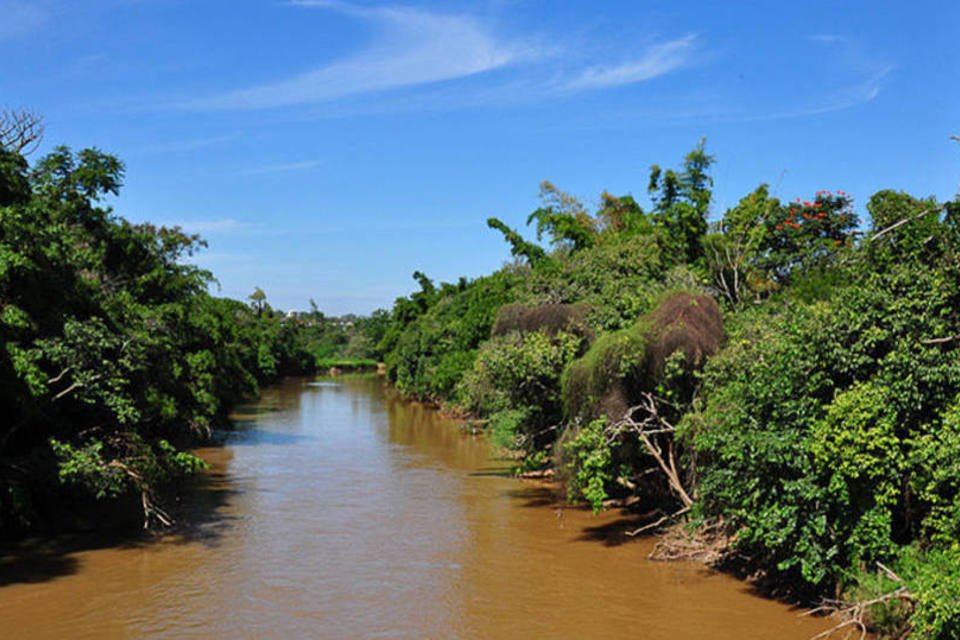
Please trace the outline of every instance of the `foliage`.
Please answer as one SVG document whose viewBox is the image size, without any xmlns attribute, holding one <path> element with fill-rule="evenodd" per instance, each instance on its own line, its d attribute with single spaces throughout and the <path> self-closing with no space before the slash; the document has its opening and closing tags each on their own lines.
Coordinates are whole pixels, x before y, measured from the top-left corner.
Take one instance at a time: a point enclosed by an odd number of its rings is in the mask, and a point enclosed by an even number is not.
<svg viewBox="0 0 960 640">
<path fill-rule="evenodd" d="M 502 270 L 491 275 L 471 281 L 461 280 L 457 285 L 445 284 L 438 289 L 424 286 L 409 298 L 402 298 L 397 301 L 393 313 L 394 324 L 386 333 L 378 348 L 383 351 L 390 378 L 404 393 L 422 398 L 449 398 L 463 374 L 472 367 L 478 347 L 489 337 L 499 307 L 511 300 L 520 277 L 510 270 Z"/>
<path fill-rule="evenodd" d="M 661 256 L 660 242 L 655 235 L 634 235 L 630 236 L 613 236 L 593 247 L 572 254 L 564 259 L 542 264 L 530 272 L 517 294 L 518 300 L 530 304 L 581 304 L 587 307 L 587 322 L 596 330 L 610 330 L 623 328 L 635 322 L 638 316 L 650 309 L 662 288 L 661 282 L 666 274 Z"/>
<path fill-rule="evenodd" d="M 584 337 L 569 333 L 556 333 L 551 335 L 541 330 L 525 333 L 516 331 L 490 340 L 481 347 L 471 370 L 464 375 L 458 391 L 460 403 L 466 408 L 483 415 L 490 415 L 493 432 L 500 441 L 513 447 L 534 450 L 541 448 L 555 436 L 548 428 L 558 425 L 562 417 L 562 406 L 560 394 L 560 375 L 565 365 L 581 352 L 584 342 Z"/>
<path fill-rule="evenodd" d="M 707 230 L 707 216 L 712 195 L 711 189 L 713 181 L 707 172 L 715 159 L 705 151 L 705 140 L 701 140 L 697 146 L 685 156 L 682 170 L 678 172 L 671 169 L 664 171 L 657 164 L 651 167 L 648 191 L 654 204 L 652 218 L 667 247 L 666 254 L 678 263 L 698 263 L 703 254 L 702 240 Z"/>
<path fill-rule="evenodd" d="M 589 422 L 575 433 L 563 446 L 565 459 L 567 460 L 567 489 L 568 499 L 573 500 L 581 498 L 587 501 L 595 513 L 602 509 L 603 503 L 608 497 L 607 488 L 614 477 L 613 460 L 610 447 L 606 443 L 607 418 L 598 418 Z"/>
<path fill-rule="evenodd" d="M 949 640 L 960 637 L 960 547 L 955 543 L 949 547 L 925 551 L 913 546 L 905 549 L 900 560 L 899 569 L 916 599 L 914 610 L 908 619 L 917 637 L 935 640 Z"/>
<path fill-rule="evenodd" d="M 30 167 L 20 155 L 0 151 L 0 378 L 0 392 L 6 416 L 0 431 L 0 530 L 10 534 L 15 527 L 40 523 L 42 507 L 63 498 L 58 487 L 62 481 L 104 500 L 134 490 L 144 495 L 145 512 L 156 488 L 198 467 L 198 460 L 182 448 L 206 438 L 234 401 L 256 392 L 259 383 L 286 372 L 301 370 L 306 356 L 298 347 L 296 329 L 267 306 L 264 293 L 255 314 L 243 303 L 215 298 L 206 293 L 211 275 L 184 262 L 204 243 L 178 229 L 128 223 L 100 203 L 120 190 L 124 168 L 116 158 L 91 149 L 74 153 L 62 146 Z"/>
<path fill-rule="evenodd" d="M 537 239 L 541 240 L 544 234 L 549 234 L 552 246 L 559 248 L 566 248 L 574 251 L 586 248 L 593 244 L 597 235 L 597 220 L 589 214 L 582 204 L 576 198 L 560 190 L 549 181 L 543 181 L 540 186 L 540 197 L 544 204 L 528 216 L 527 225 L 536 222 Z"/>
<path fill-rule="evenodd" d="M 584 355 L 569 365 L 563 375 L 563 395 L 567 415 L 572 418 L 590 419 L 604 414 L 615 419 L 622 416 L 628 405 L 627 396 L 642 385 L 643 366 L 647 351 L 647 341 L 645 337 L 645 324 L 638 324 L 633 327 L 601 335 Z"/>
<path fill-rule="evenodd" d="M 951 337 L 958 334 L 958 265 L 948 241 L 948 229 L 928 226 L 926 243 L 887 241 L 891 246 L 915 248 L 893 262 L 868 243 L 833 269 L 842 274 L 817 300 L 789 299 L 742 316 L 728 347 L 707 366 L 702 403 L 692 442 L 702 459 L 701 509 L 709 515 L 723 515 L 738 529 L 738 545 L 761 565 L 794 575 L 791 579 L 829 589 L 858 564 L 894 558 L 900 543 L 919 535 L 956 540 L 948 524 L 957 488 L 946 457 L 954 447 L 952 403 L 960 390 L 960 363 Z M 907 217 L 915 207 L 907 201 L 909 207 L 898 215 Z"/>
</svg>

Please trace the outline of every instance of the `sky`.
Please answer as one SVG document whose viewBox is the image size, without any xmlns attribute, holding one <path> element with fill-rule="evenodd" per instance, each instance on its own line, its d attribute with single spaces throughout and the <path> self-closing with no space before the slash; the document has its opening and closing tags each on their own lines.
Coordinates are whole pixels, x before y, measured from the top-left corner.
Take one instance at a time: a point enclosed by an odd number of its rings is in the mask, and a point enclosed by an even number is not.
<svg viewBox="0 0 960 640">
<path fill-rule="evenodd" d="M 886 187 L 950 200 L 960 188 L 960 119 L 960 1 L 718 2 L 484 0 L 471 2 L 307 0 L 0 0 L 0 106 L 31 109 L 45 116 L 46 134 L 38 156 L 56 146 L 95 147 L 122 158 L 126 167 L 125 187 L 109 204 L 128 220 L 180 226 L 205 237 L 209 246 L 192 259 L 216 275 L 215 293 L 241 299 L 260 286 L 276 308 L 306 309 L 311 298 L 328 314 L 368 313 L 417 288 L 410 275 L 418 269 L 439 282 L 489 273 L 510 259 L 508 247 L 484 222 L 493 215 L 522 230 L 545 178 L 594 207 L 601 192 L 630 193 L 646 206 L 649 165 L 676 166 L 702 137 L 715 158 L 713 218 L 763 182 L 781 199 L 808 198 L 822 188 L 852 193 L 860 212 L 871 194 Z"/>
</svg>

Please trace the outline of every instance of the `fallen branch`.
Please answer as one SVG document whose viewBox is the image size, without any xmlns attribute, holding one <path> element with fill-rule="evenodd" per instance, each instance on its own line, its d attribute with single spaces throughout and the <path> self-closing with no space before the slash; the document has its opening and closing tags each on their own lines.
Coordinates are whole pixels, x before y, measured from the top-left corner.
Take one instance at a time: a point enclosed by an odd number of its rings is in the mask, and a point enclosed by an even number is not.
<svg viewBox="0 0 960 640">
<path fill-rule="evenodd" d="M 667 529 L 656 543 L 648 556 L 649 559 L 659 561 L 695 561 L 710 565 L 716 564 L 728 555 L 732 539 L 723 520 L 718 519 L 708 524 L 705 524 L 693 530 L 677 525 Z"/>
<path fill-rule="evenodd" d="M 876 605 L 897 600 L 912 604 L 914 600 L 913 594 L 905 587 L 900 587 L 894 591 L 872 599 L 858 602 L 851 605 L 837 603 L 824 605 L 802 615 L 808 615 L 828 611 L 833 615 L 843 618 L 841 622 L 826 630 L 812 637 L 811 640 L 818 640 L 829 637 L 841 630 L 849 627 L 853 627 L 859 630 L 861 640 L 865 639 L 869 632 L 869 628 L 866 617 L 872 607 Z"/>
<path fill-rule="evenodd" d="M 667 522 L 687 513 L 690 511 L 690 507 L 685 507 L 673 513 L 665 515 L 654 522 L 645 525 L 631 531 L 626 532 L 626 536 L 635 537 L 641 533 L 652 529 L 656 529 Z"/>
<path fill-rule="evenodd" d="M 890 602 L 899 601 L 910 607 L 915 603 L 915 597 L 903 583 L 903 579 L 882 563 L 877 561 L 878 572 L 881 572 L 890 579 L 902 585 L 893 591 L 874 598 L 853 603 L 836 600 L 827 600 L 822 605 L 803 614 L 804 616 L 824 613 L 841 618 L 841 622 L 815 636 L 810 640 L 819 640 L 827 638 L 844 629 L 851 628 L 859 630 L 861 640 L 867 637 L 869 630 L 869 625 L 867 617 L 872 607 Z"/>
</svg>

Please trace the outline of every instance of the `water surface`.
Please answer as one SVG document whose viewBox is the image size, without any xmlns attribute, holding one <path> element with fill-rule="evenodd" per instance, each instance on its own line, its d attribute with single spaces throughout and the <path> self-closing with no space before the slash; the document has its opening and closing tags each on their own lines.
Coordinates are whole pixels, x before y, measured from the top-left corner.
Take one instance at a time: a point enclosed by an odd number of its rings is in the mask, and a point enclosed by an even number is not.
<svg viewBox="0 0 960 640">
<path fill-rule="evenodd" d="M 621 534 L 633 521 L 618 512 L 595 515 L 579 509 L 561 509 L 542 486 L 509 478 L 482 438 L 466 435 L 432 409 L 401 400 L 376 377 L 347 377 L 319 382 L 295 379 L 265 391 L 260 402 L 244 409 L 225 445 L 198 451 L 213 467 L 189 496 L 179 533 L 162 539 L 127 542 L 73 538 L 0 559 L 0 636 L 22 638 L 638 638 L 648 639 L 745 638 L 808 639 L 828 625 L 779 603 L 759 598 L 745 584 L 694 564 L 647 561 L 654 540 L 629 540 Z"/>
</svg>

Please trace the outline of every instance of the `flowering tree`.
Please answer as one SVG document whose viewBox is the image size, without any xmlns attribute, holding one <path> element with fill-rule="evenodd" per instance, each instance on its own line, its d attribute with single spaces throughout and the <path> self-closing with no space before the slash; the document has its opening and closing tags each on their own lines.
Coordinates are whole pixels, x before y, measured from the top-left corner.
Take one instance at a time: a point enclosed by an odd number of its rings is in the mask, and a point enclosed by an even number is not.
<svg viewBox="0 0 960 640">
<path fill-rule="evenodd" d="M 786 280 L 795 269 L 823 263 L 845 247 L 852 246 L 859 221 L 852 209 L 852 197 L 842 191 L 818 191 L 813 202 L 797 200 L 787 205 L 771 210 L 766 221 L 767 233 L 758 261 L 776 280 Z"/>
</svg>

